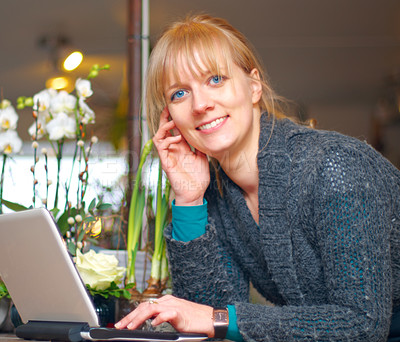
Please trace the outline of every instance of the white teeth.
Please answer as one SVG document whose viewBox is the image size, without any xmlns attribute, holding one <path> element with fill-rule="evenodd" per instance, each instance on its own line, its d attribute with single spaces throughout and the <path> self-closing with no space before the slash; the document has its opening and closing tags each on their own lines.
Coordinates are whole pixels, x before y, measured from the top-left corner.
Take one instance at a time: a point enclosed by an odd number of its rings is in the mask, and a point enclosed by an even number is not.
<svg viewBox="0 0 400 342">
<path fill-rule="evenodd" d="M 209 129 L 214 127 L 225 120 L 227 118 L 225 117 L 221 118 L 220 118 L 214 121 L 213 121 L 210 123 L 200 126 L 199 127 L 200 130 Z"/>
</svg>

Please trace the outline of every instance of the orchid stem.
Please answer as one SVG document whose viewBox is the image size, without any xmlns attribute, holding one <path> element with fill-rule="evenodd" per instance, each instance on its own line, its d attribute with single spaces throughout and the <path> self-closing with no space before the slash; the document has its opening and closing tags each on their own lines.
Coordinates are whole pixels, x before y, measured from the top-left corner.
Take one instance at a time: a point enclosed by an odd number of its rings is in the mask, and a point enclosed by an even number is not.
<svg viewBox="0 0 400 342">
<path fill-rule="evenodd" d="M 2 208 L 3 206 L 3 194 L 4 178 L 5 168 L 7 156 L 6 154 L 3 154 L 3 161 L 1 174 L 0 187 L 0 214 L 4 213 L 3 212 Z"/>
<path fill-rule="evenodd" d="M 57 161 L 57 179 L 55 195 L 54 208 L 57 208 L 58 206 L 58 197 L 60 178 L 61 165 L 62 153 L 63 145 L 64 141 L 62 140 L 58 142 Z M 66 199 L 67 201 L 69 200 L 67 199 Z"/>
</svg>

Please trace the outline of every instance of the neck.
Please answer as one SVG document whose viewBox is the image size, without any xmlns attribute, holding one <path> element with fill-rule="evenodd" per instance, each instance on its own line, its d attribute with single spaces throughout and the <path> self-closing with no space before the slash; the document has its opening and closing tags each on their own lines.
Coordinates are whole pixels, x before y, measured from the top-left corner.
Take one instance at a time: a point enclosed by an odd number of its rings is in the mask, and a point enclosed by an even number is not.
<svg viewBox="0 0 400 342">
<path fill-rule="evenodd" d="M 245 200 L 253 218 L 257 224 L 259 224 L 258 205 L 258 190 L 259 182 L 257 160 L 257 153 L 249 154 L 251 153 L 241 154 L 240 158 L 232 159 L 234 158 L 229 159 L 229 164 L 225 161 L 221 166 L 229 178 L 242 189 Z"/>
<path fill-rule="evenodd" d="M 230 153 L 225 154 L 222 158 L 217 158 L 222 168 L 228 177 L 244 191 L 244 193 L 249 195 L 258 193 L 258 169 L 257 160 L 260 130 L 259 119 L 254 122 L 251 134 L 250 132 L 248 136 L 252 138 L 245 142 L 242 147 L 234 154 Z"/>
<path fill-rule="evenodd" d="M 237 156 L 234 158 L 229 158 L 229 160 L 225 160 L 219 163 L 226 174 L 226 175 L 246 193 L 251 193 L 258 190 L 258 174 L 257 157 L 257 153 L 246 153 L 242 152 L 244 153 Z"/>
</svg>

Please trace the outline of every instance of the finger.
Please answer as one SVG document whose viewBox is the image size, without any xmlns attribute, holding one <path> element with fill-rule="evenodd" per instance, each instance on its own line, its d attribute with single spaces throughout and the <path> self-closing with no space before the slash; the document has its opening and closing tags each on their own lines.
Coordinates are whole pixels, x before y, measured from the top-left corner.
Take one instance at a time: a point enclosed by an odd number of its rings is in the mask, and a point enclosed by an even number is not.
<svg viewBox="0 0 400 342">
<path fill-rule="evenodd" d="M 136 318 L 136 314 L 135 311 L 133 311 L 128 314 L 128 315 L 124 317 L 118 322 L 113 326 L 118 329 L 123 329 L 125 328 L 133 322 L 135 322 L 136 321 L 135 316 Z"/>
<path fill-rule="evenodd" d="M 173 135 L 178 136 L 176 135 L 181 135 L 181 133 L 179 129 L 178 129 L 176 125 L 175 124 L 172 130 L 173 134 Z"/>
<path fill-rule="evenodd" d="M 170 114 L 167 107 L 166 106 L 160 118 L 160 120 L 159 128 L 161 128 L 162 127 L 164 129 L 172 130 L 172 134 L 175 135 L 179 135 L 181 134 L 179 130 L 176 126 L 175 124 L 171 125 L 171 127 L 168 125 L 167 127 L 163 127 L 163 126 L 168 123 L 173 123 L 175 122 L 174 121 L 170 116 Z"/>
<path fill-rule="evenodd" d="M 178 143 L 182 140 L 182 136 L 178 135 L 180 136 L 173 136 L 165 138 L 161 140 L 155 141 L 153 141 L 156 147 L 158 152 L 166 151 L 170 149 L 172 144 L 173 145 Z"/>
<path fill-rule="evenodd" d="M 173 122 L 169 122 L 160 127 L 159 129 L 153 137 L 153 143 L 157 145 L 158 144 L 162 143 L 166 138 L 174 136 L 171 133 L 171 129 L 175 127 L 175 125 Z"/>
<path fill-rule="evenodd" d="M 163 309 L 166 310 L 157 304 L 159 303 L 157 302 L 153 303 L 147 302 L 139 305 L 139 307 L 132 313 L 136 314 L 129 317 L 130 321 L 131 322 L 126 325 L 127 329 L 132 329 L 130 330 L 136 329 L 142 325 L 147 320 L 158 316 Z"/>
<path fill-rule="evenodd" d="M 172 323 L 178 318 L 178 314 L 177 311 L 173 310 L 169 310 L 167 311 L 161 312 L 152 320 L 151 324 L 154 326 L 160 325 L 161 324 L 165 322 L 169 322 Z"/>
<path fill-rule="evenodd" d="M 168 121 L 158 127 L 159 128 L 154 136 L 155 137 L 159 139 L 160 138 L 171 135 L 170 131 L 175 127 L 175 123 L 172 121 Z"/>
<path fill-rule="evenodd" d="M 136 329 L 148 319 L 151 318 L 157 314 L 157 309 L 152 307 L 150 303 L 141 303 L 137 308 L 114 325 L 118 329 L 128 328 L 129 329 Z"/>
<path fill-rule="evenodd" d="M 169 121 L 170 114 L 167 105 L 162 112 L 160 116 L 159 126 L 162 126 L 160 125 L 164 124 Z"/>
<path fill-rule="evenodd" d="M 195 149 L 194 152 L 197 156 L 204 157 L 208 156 L 204 153 L 197 149 Z"/>
<path fill-rule="evenodd" d="M 165 295 L 157 299 L 158 304 L 159 303 L 164 302 L 164 303 L 168 301 L 175 301 L 179 299 L 174 296 L 169 294 Z"/>
</svg>

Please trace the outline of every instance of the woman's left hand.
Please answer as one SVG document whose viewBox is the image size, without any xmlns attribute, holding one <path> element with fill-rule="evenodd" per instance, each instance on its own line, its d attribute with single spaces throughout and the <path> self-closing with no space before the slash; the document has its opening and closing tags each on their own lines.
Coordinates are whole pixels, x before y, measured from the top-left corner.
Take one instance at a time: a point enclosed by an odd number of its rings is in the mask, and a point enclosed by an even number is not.
<svg viewBox="0 0 400 342">
<path fill-rule="evenodd" d="M 178 332 L 199 333 L 207 334 L 209 338 L 214 336 L 214 330 L 212 316 L 213 312 L 213 308 L 209 306 L 200 304 L 177 298 L 171 295 L 166 295 L 154 301 L 143 302 L 134 310 L 114 325 L 118 329 L 126 328 L 131 329 L 136 329 L 148 319 L 153 317 L 152 325 L 156 326 L 164 322 L 169 322 Z"/>
</svg>

